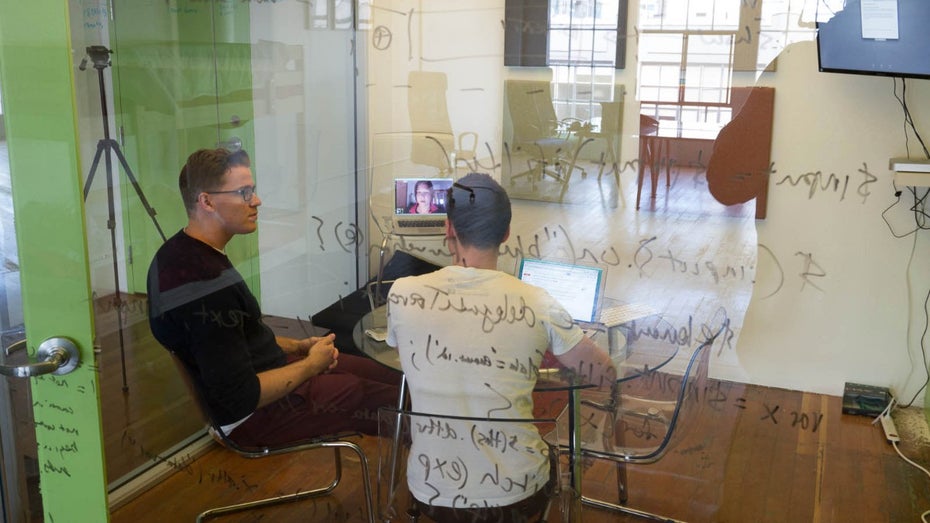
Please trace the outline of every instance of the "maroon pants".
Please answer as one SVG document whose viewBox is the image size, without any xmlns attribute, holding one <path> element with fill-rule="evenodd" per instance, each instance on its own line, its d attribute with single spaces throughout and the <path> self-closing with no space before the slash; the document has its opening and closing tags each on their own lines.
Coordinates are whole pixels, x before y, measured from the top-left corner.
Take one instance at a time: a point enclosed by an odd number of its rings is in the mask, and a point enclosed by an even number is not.
<svg viewBox="0 0 930 523">
<path fill-rule="evenodd" d="M 228 437 L 241 446 L 275 446 L 340 432 L 353 431 L 376 435 L 378 431 L 377 411 L 381 406 L 397 407 L 401 374 L 367 358 L 340 354 L 338 366 L 331 372 L 315 376 L 302 384 L 286 397 L 258 409 L 243 423 L 234 429 Z"/>
</svg>

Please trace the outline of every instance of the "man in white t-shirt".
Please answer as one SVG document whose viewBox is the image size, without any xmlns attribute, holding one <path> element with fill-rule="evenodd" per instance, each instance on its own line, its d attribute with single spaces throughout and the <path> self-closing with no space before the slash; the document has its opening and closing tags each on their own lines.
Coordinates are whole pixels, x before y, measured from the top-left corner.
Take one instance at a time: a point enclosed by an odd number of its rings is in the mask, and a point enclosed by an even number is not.
<svg viewBox="0 0 930 523">
<path fill-rule="evenodd" d="M 570 369 L 587 369 L 582 379 L 606 388 L 614 384 L 617 372 L 607 353 L 586 337 L 562 306 L 546 292 L 497 269 L 499 249 L 510 233 L 511 205 L 505 190 L 487 174 L 471 173 L 460 179 L 448 192 L 447 240 L 454 264 L 425 275 L 399 279 L 393 284 L 388 299 L 388 343 L 398 349 L 410 392 L 413 412 L 484 418 L 533 419 L 533 391 L 544 354 L 549 350 L 558 362 Z M 414 430 L 407 474 L 409 488 L 428 516 L 437 521 L 522 521 L 544 509 L 550 480 L 549 450 L 533 424 L 454 422 L 442 431 Z M 494 431 L 505 431 L 509 445 L 500 445 L 492 438 L 473 438 L 466 435 Z"/>
</svg>

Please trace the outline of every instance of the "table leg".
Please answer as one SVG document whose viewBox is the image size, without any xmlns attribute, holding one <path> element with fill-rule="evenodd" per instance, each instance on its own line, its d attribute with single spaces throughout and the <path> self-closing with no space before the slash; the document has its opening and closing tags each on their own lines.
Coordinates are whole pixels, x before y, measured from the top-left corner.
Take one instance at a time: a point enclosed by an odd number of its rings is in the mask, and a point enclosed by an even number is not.
<svg viewBox="0 0 930 523">
<path fill-rule="evenodd" d="M 395 421 L 395 427 L 390 457 L 390 476 L 388 490 L 388 497 L 389 503 L 392 503 L 397 489 L 397 476 L 399 451 L 402 435 L 402 428 L 403 416 L 401 412 L 405 406 L 406 402 L 407 388 L 405 374 L 402 377 L 399 388 L 399 396 L 397 408 L 398 410 Z"/>
<path fill-rule="evenodd" d="M 582 463 L 580 433 L 579 429 L 581 417 L 580 406 L 580 393 L 573 388 L 569 390 L 569 401 L 568 405 L 569 413 L 568 441 L 569 447 L 570 487 L 571 491 L 568 510 L 569 512 L 567 521 L 574 523 L 580 523 L 582 519 Z"/>
</svg>

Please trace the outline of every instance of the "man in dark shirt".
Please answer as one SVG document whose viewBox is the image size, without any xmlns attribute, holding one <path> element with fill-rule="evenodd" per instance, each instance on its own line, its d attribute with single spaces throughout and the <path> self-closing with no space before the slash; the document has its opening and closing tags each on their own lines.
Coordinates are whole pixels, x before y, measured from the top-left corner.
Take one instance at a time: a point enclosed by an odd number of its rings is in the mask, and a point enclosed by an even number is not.
<svg viewBox="0 0 930 523">
<path fill-rule="evenodd" d="M 275 445 L 346 430 L 377 434 L 377 408 L 396 405 L 400 375 L 364 358 L 338 354 L 333 335 L 300 339 L 278 337 L 263 323 L 259 304 L 223 251 L 234 235 L 254 233 L 261 199 L 256 193 L 248 156 L 244 151 L 198 150 L 189 157 L 179 176 L 179 186 L 189 218 L 187 226 L 165 242 L 156 254 L 148 273 L 149 320 L 155 338 L 182 361 L 204 398 L 211 418 L 236 442 L 243 445 Z"/>
</svg>

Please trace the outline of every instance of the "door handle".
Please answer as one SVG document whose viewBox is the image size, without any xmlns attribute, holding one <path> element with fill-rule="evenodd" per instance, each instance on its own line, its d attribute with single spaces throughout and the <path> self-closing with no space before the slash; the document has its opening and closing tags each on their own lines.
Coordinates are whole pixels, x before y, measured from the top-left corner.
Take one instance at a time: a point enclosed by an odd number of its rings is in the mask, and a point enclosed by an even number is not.
<svg viewBox="0 0 930 523">
<path fill-rule="evenodd" d="M 61 337 L 53 337 L 45 340 L 39 347 L 36 356 L 38 362 L 14 366 L 0 365 L 0 374 L 15 377 L 26 378 L 46 374 L 52 374 L 61 375 L 69 373 L 76 368 L 80 360 L 80 353 L 74 342 L 67 338 Z M 26 340 L 21 340 L 7 347 L 5 351 L 7 355 L 26 348 Z"/>
</svg>

